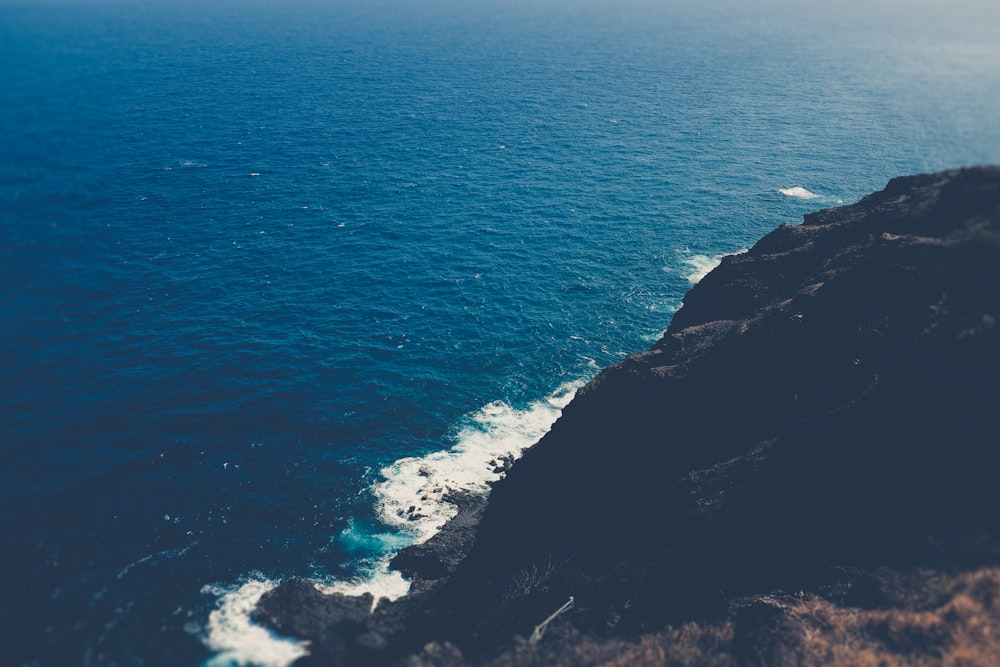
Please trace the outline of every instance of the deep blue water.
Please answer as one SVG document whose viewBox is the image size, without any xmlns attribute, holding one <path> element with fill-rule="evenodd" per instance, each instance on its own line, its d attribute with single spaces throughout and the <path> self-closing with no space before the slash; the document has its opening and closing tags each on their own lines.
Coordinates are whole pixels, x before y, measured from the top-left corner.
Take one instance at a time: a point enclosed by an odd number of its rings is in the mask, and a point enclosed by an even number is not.
<svg viewBox="0 0 1000 667">
<path fill-rule="evenodd" d="M 209 617 L 221 595 L 247 581 L 306 575 L 328 583 L 357 575 L 359 561 L 396 545 L 373 492 L 382 468 L 400 459 L 492 439 L 536 437 L 539 400 L 657 339 L 699 268 L 808 211 L 855 200 L 899 174 L 1000 161 L 1000 7 L 994 3 L 846 3 L 614 3 L 439 0 L 425 3 L 299 0 L 278 6 L 208 0 L 182 3 L 0 0 L 0 445 L 1 663 L 16 665 L 196 665 L 213 656 Z"/>
</svg>

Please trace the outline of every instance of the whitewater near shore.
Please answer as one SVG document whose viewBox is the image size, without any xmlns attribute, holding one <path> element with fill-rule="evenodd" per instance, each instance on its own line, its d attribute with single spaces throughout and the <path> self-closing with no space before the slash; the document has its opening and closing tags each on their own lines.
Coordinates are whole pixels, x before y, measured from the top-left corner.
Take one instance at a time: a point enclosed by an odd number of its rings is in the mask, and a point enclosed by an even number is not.
<svg viewBox="0 0 1000 667">
<path fill-rule="evenodd" d="M 1000 584 L 1000 502 L 992 482 L 1000 470 L 992 442 L 999 425 L 993 407 L 1000 364 L 995 284 L 1000 250 L 1000 167 L 986 167 L 901 178 L 855 205 L 809 214 L 802 225 L 783 225 L 742 254 L 730 256 L 695 286 L 659 343 L 604 370 L 576 394 L 552 428 L 495 485 L 481 519 L 482 495 L 464 499 L 468 511 L 422 546 L 405 549 L 393 560 L 418 583 L 416 594 L 372 608 L 373 596 L 324 595 L 307 582 L 287 582 L 262 598 L 257 614 L 273 628 L 312 641 L 301 664 L 570 665 L 617 657 L 633 664 L 819 664 L 872 657 L 890 664 L 934 664 L 942 655 L 986 665 L 1000 654 L 987 629 L 1000 627 L 992 593 Z"/>
<path fill-rule="evenodd" d="M 388 556 L 429 535 L 454 511 L 456 494 L 509 473 L 510 459 L 549 429 L 561 391 L 658 342 L 690 289 L 725 255 L 748 249 L 771 228 L 877 190 L 893 175 L 1000 161 L 998 4 L 920 2 L 905 13 L 883 3 L 837 0 L 789 10 L 785 3 L 528 2 L 443 0 L 429 3 L 292 0 L 281 2 L 0 1 L 1 136 L 0 363 L 0 549 L 5 555 L 8 595 L 0 610 L 6 659 L 14 665 L 120 664 L 195 665 L 209 661 L 286 662 L 323 646 L 291 626 L 278 642 L 252 611 L 283 580 L 346 590 L 372 585 L 402 606 L 421 594 L 418 559 L 431 571 L 433 538 L 390 568 Z M 546 553 L 525 572 L 550 572 Z M 583 464 L 568 458 L 556 481 Z M 553 599 L 542 619 L 567 602 Z"/>
</svg>

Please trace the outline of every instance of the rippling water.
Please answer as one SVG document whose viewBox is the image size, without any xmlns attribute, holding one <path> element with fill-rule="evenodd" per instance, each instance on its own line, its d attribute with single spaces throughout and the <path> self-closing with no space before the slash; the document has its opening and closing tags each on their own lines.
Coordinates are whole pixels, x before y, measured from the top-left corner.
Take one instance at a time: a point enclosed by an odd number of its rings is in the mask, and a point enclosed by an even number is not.
<svg viewBox="0 0 1000 667">
<path fill-rule="evenodd" d="M 334 587 L 379 567 L 380 556 L 433 530 L 447 509 L 425 481 L 476 486 L 491 475 L 495 458 L 521 450 L 545 431 L 572 389 L 601 367 L 656 340 L 689 287 L 723 253 L 744 249 L 776 225 L 881 188 L 892 175 L 1000 160 L 1000 9 L 968 0 L 948 8 L 908 2 L 905 12 L 881 3 L 739 4 L 508 2 L 296 2 L 281 6 L 214 1 L 191 3 L 0 0 L 0 226 L 0 458 L 0 542 L 6 570 L 0 623 L 10 664 L 197 664 L 207 659 L 286 663 L 255 643 L 242 654 L 228 653 L 217 610 L 245 582 L 307 575 Z"/>
</svg>

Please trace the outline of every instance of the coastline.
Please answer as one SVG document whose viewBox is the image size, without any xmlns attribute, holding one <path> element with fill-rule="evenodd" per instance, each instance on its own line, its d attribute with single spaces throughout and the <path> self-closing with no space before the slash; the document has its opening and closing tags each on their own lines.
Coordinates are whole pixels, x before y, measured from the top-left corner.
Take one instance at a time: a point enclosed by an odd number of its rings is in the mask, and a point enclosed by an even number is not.
<svg viewBox="0 0 1000 667">
<path fill-rule="evenodd" d="M 316 654 L 315 660 L 344 660 L 341 640 L 333 640 L 326 626 L 348 639 L 351 646 L 361 633 L 360 651 L 382 651 L 387 638 L 399 634 L 406 610 L 417 606 L 446 579 L 469 550 L 491 487 L 505 476 L 516 459 L 545 434 L 584 381 L 564 382 L 543 398 L 519 409 L 496 400 L 467 415 L 464 423 L 456 432 L 452 448 L 399 460 L 382 470 L 382 480 L 372 487 L 382 522 L 399 531 L 399 540 L 410 542 L 404 549 L 372 555 L 373 569 L 354 580 L 321 583 L 311 579 L 271 582 L 266 592 L 260 594 L 253 582 L 240 588 L 225 611 L 216 611 L 235 626 L 222 637 L 209 637 L 213 650 L 243 654 L 241 634 L 272 633 L 267 652 L 278 656 L 268 664 L 287 666 L 296 658 Z M 312 609 L 327 622 L 317 625 L 314 619 L 303 620 L 299 612 L 285 613 L 290 609 Z M 254 613 L 245 612 L 244 593 L 254 593 Z M 338 648 L 331 651 L 323 648 L 332 643 Z"/>
<path fill-rule="evenodd" d="M 432 598 L 471 549 L 488 497 L 485 493 L 458 492 L 448 493 L 447 500 L 459 510 L 438 532 L 426 541 L 400 550 L 390 561 L 390 567 L 400 572 L 410 583 L 409 593 L 395 600 L 384 598 L 377 600 L 368 592 L 358 596 L 322 592 L 312 581 L 300 579 L 288 580 L 262 595 L 256 607 L 254 620 L 282 635 L 293 636 L 309 645 L 308 654 L 301 657 L 295 665 L 350 664 L 380 664 L 399 657 L 412 645 L 411 617 Z"/>
<path fill-rule="evenodd" d="M 606 369 L 580 390 L 539 444 L 527 451 L 486 499 L 458 498 L 463 510 L 426 544 L 402 550 L 393 561 L 414 580 L 413 595 L 371 609 L 372 598 L 323 597 L 302 582 L 287 582 L 261 599 L 257 617 L 277 630 L 311 640 L 313 653 L 296 664 L 448 665 L 581 664 L 616 657 L 634 664 L 814 664 L 871 657 L 889 664 L 934 664 L 934 657 L 970 655 L 987 665 L 1000 651 L 988 634 L 1000 626 L 1000 547 L 999 501 L 990 482 L 1000 465 L 988 442 L 1000 426 L 991 414 L 1000 362 L 997 343 L 997 258 L 1000 254 L 1000 168 L 990 166 L 895 179 L 856 204 L 807 215 L 802 225 L 780 227 L 740 256 L 731 256 L 690 291 L 662 340 Z M 569 596 L 578 601 L 572 610 L 547 623 Z M 544 622 L 545 641 L 529 639 Z M 836 652 L 847 637 L 854 653 Z"/>
</svg>

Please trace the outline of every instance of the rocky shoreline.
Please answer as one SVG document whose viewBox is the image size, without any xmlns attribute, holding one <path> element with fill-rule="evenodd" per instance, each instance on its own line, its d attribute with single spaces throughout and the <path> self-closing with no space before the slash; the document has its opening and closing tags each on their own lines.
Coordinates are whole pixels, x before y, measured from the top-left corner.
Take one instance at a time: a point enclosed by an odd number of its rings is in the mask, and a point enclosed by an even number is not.
<svg viewBox="0 0 1000 667">
<path fill-rule="evenodd" d="M 371 609 L 371 597 L 323 596 L 306 582 L 285 582 L 261 601 L 257 618 L 280 632 L 311 641 L 311 654 L 299 664 L 351 665 L 822 664 L 997 664 L 1000 656 L 1000 326 L 1000 167 L 982 167 L 900 178 L 856 204 L 807 215 L 802 225 L 783 225 L 742 255 L 728 257 L 689 293 L 663 338 L 651 350 L 630 356 L 604 371 L 579 392 L 550 432 L 511 469 L 488 498 L 455 497 L 461 513 L 436 538 L 400 553 L 392 563 L 414 581 L 412 596 Z"/>
<path fill-rule="evenodd" d="M 446 498 L 459 512 L 435 535 L 425 542 L 401 550 L 389 563 L 392 568 L 401 572 L 410 582 L 410 594 L 396 601 L 380 600 L 372 612 L 374 600 L 370 594 L 355 596 L 323 593 L 307 580 L 288 580 L 262 597 L 254 619 L 284 635 L 310 642 L 310 654 L 295 664 L 304 665 L 372 665 L 388 664 L 401 657 L 414 641 L 410 627 L 414 617 L 431 602 L 433 595 L 447 580 L 471 549 L 479 523 L 488 500 L 486 495 L 458 492 Z"/>
</svg>

